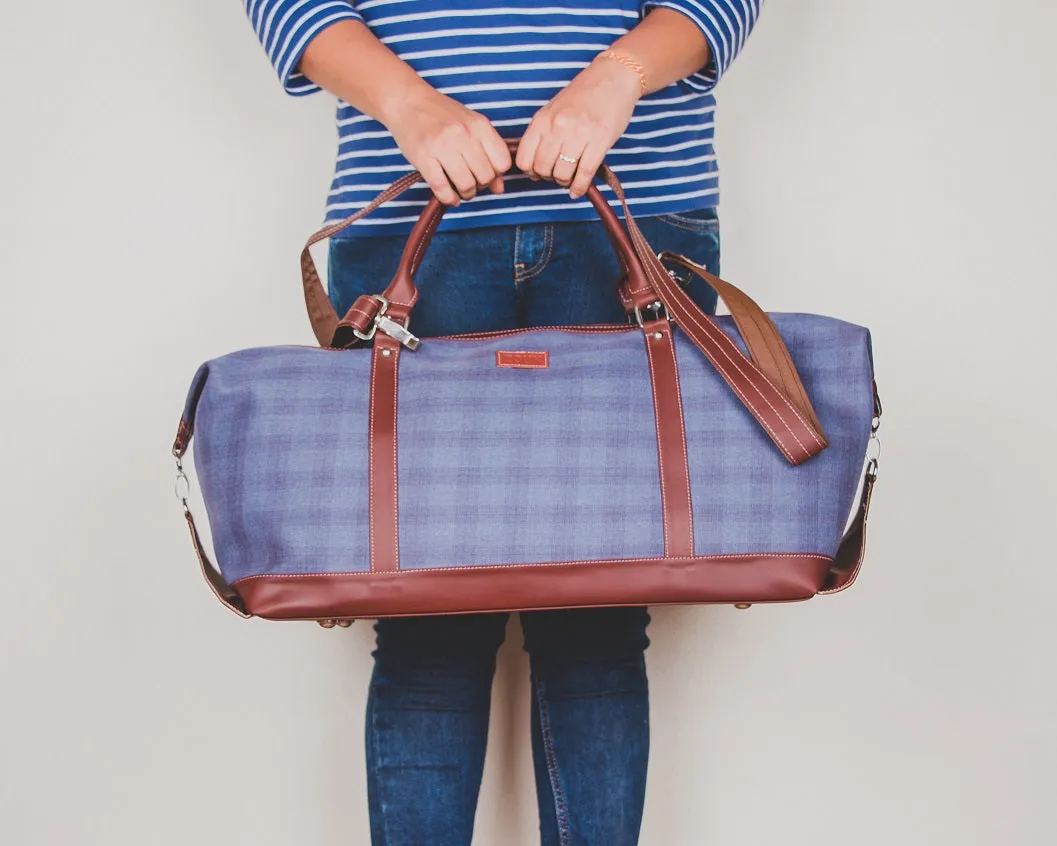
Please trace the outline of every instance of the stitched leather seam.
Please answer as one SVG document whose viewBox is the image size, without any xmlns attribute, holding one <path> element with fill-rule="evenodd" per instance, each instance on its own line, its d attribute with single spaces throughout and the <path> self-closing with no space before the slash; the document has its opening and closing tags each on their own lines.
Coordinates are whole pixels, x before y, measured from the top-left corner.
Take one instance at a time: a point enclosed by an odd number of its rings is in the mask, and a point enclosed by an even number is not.
<svg viewBox="0 0 1057 846">
<path fill-rule="evenodd" d="M 780 381 L 790 394 L 798 395 L 807 417 L 811 406 L 805 390 L 790 360 L 783 341 L 774 324 L 756 310 L 755 305 L 747 295 L 708 273 L 707 268 L 684 256 L 674 255 L 672 260 L 694 272 L 706 282 L 715 288 L 715 280 L 725 286 L 728 293 L 719 295 L 725 299 L 729 297 L 737 300 L 740 305 L 747 306 L 743 310 L 757 330 Z M 732 314 L 737 324 L 742 328 L 737 315 Z M 742 333 L 748 342 L 747 333 L 742 329 Z M 817 421 L 812 420 L 812 424 L 817 426 Z"/>
<path fill-rule="evenodd" d="M 807 457 L 811 457 L 811 452 L 807 449 L 794 429 L 759 387 L 753 382 L 749 380 L 740 363 L 725 349 L 723 342 L 715 343 L 718 349 L 746 380 L 756 393 L 763 400 L 792 436 Z M 786 405 L 793 411 L 795 415 L 806 428 L 810 429 L 790 403 L 785 399 Z M 766 378 L 755 364 L 746 359 L 745 364 L 757 372 L 762 378 Z M 690 311 L 686 314 L 699 328 L 700 325 Z M 784 400 L 784 395 L 780 392 L 776 392 Z M 822 445 L 816 436 L 815 441 Z"/>
<path fill-rule="evenodd" d="M 611 184 L 611 188 L 621 201 L 624 209 L 629 231 L 633 241 L 639 248 L 640 258 L 648 276 L 652 276 L 658 292 L 670 291 L 671 279 L 660 264 L 660 260 L 655 258 L 644 237 L 632 218 L 622 191 L 618 185 Z M 724 340 L 712 338 L 713 344 L 719 348 L 733 365 L 737 368 L 760 396 L 771 408 L 775 415 L 797 442 L 807 457 L 811 455 L 782 414 L 775 408 L 756 384 L 751 382 L 736 360 L 724 348 L 724 343 L 733 345 L 729 338 L 719 330 L 715 334 L 722 334 Z M 809 432 L 821 448 L 825 446 L 818 438 L 811 427 L 802 418 L 798 412 L 781 391 L 774 390 L 799 421 Z M 701 324 L 689 310 L 679 307 L 686 315 L 688 322 L 692 322 L 706 336 L 714 335 L 712 331 Z M 767 424 L 762 420 L 758 410 L 748 402 L 742 393 L 738 391 L 739 395 L 753 411 L 758 420 L 766 426 L 777 444 L 777 438 Z M 746 363 L 759 374 L 762 379 L 770 383 L 751 360 L 746 359 Z M 779 442 L 780 448 L 790 461 L 794 460 Z M 655 260 L 657 267 L 650 259 L 642 260 L 643 255 Z M 607 183 L 611 181 L 606 174 Z M 740 355 L 735 345 L 734 350 Z M 714 329 L 718 328 L 711 324 Z"/>
<path fill-rule="evenodd" d="M 419 241 L 408 265 L 408 277 L 414 292 L 411 297 L 409 302 L 405 302 L 399 299 L 393 298 L 391 303 L 410 308 L 418 301 L 418 291 L 413 278 L 418 269 L 420 258 L 427 242 L 431 240 L 442 218 L 441 213 L 435 213 L 427 224 L 422 237 Z"/>
<path fill-rule="evenodd" d="M 684 478 L 686 486 L 686 500 L 688 508 L 688 518 L 687 522 L 688 536 L 688 547 L 692 552 L 694 548 L 693 513 L 687 448 L 686 443 L 686 434 L 683 403 L 681 397 L 681 385 L 679 379 L 679 374 L 673 339 L 670 328 L 666 326 L 663 331 L 667 337 L 668 342 L 666 346 L 672 359 L 673 375 L 675 382 L 675 389 L 679 412 L 679 421 L 680 435 L 683 446 L 681 455 L 684 468 Z"/>
<path fill-rule="evenodd" d="M 778 447 L 791 462 L 796 462 L 781 440 L 764 418 L 762 414 L 745 395 L 736 383 L 719 362 L 709 357 L 709 359 L 725 378 L 730 387 L 734 390 L 758 420 L 767 430 Z M 703 333 L 708 340 L 715 346 L 714 338 L 694 319 L 688 319 L 688 322 L 693 322 Z M 687 317 L 692 318 L 690 312 L 686 311 Z M 682 311 L 681 307 L 676 306 L 677 310 Z"/>
<path fill-rule="evenodd" d="M 742 358 L 745 364 L 757 372 L 764 380 L 768 379 L 754 362 L 744 357 L 727 335 L 720 330 L 714 333 L 709 332 L 691 312 L 687 311 L 687 314 L 695 325 L 704 332 L 715 335 L 715 340 L 719 342 L 717 345 L 728 359 L 742 374 L 746 375 L 735 358 L 723 346 L 731 346 L 739 358 Z M 775 389 L 775 392 L 797 419 L 812 436 L 819 446 L 825 446 L 814 433 L 813 429 L 803 418 L 798 411 L 780 390 Z M 810 453 L 797 436 L 793 428 L 756 385 L 750 382 L 758 394 L 767 403 L 804 450 L 810 458 Z M 664 288 L 670 284 L 670 276 L 664 283 Z"/>
<path fill-rule="evenodd" d="M 664 553 L 666 558 L 670 553 L 670 546 L 671 526 L 669 520 L 669 508 L 665 480 L 665 466 L 661 423 L 658 406 L 660 402 L 655 374 L 656 364 L 651 346 L 649 333 L 644 333 L 652 391 L 653 406 L 655 421 L 659 476 L 662 511 L 662 520 L 664 532 Z"/>
<path fill-rule="evenodd" d="M 370 383 L 368 448 L 369 468 L 369 566 L 371 573 L 376 570 L 375 506 L 377 497 L 375 493 L 375 439 L 374 435 L 375 425 L 375 413 L 377 386 L 378 353 L 376 349 L 372 351 L 372 359 Z"/>
<path fill-rule="evenodd" d="M 722 334 L 727 343 L 733 343 L 721 330 L 715 333 L 703 325 L 691 311 L 676 304 L 676 311 L 682 311 L 688 322 L 694 324 L 712 344 L 713 348 L 718 348 L 724 355 L 739 371 L 746 381 L 764 401 L 797 442 L 807 457 L 811 455 L 788 422 L 767 398 L 759 387 L 751 381 L 735 359 L 723 347 L 723 342 L 718 339 L 717 335 Z M 731 386 L 754 413 L 757 418 L 771 434 L 776 443 L 791 462 L 795 463 L 794 459 L 781 443 L 776 434 L 766 422 L 759 411 L 733 383 L 729 375 L 717 361 L 711 362 L 722 372 Z M 654 276 L 654 280 L 658 285 L 658 290 L 663 292 L 669 289 L 670 278 L 664 271 L 665 281 L 657 278 L 658 271 L 647 261 L 646 265 Z M 650 252 L 641 245 L 646 243 L 636 225 L 633 236 L 645 252 Z M 777 392 L 799 419 L 799 415 L 781 392 Z M 766 378 L 750 360 L 746 359 L 746 363 L 762 377 Z"/>
<path fill-rule="evenodd" d="M 603 164 L 602 172 L 605 183 L 609 186 L 623 207 L 626 223 L 631 220 L 630 213 L 622 188 L 617 180 L 615 175 L 608 165 Z M 649 285 L 649 276 L 648 271 L 643 273 L 643 280 L 645 287 L 629 289 L 629 295 L 633 297 L 638 294 L 644 293 L 650 290 Z M 627 225 L 634 247 L 635 235 L 631 225 Z M 640 264 L 644 264 L 640 257 Z"/>
<path fill-rule="evenodd" d="M 412 575 L 417 572 L 461 572 L 483 570 L 518 568 L 526 570 L 536 568 L 591 567 L 632 563 L 663 564 L 683 563 L 698 564 L 726 560 L 750 560 L 762 558 L 776 558 L 806 560 L 832 561 L 834 557 L 813 553 L 746 553 L 742 554 L 723 554 L 699 556 L 681 556 L 665 558 L 637 558 L 571 561 L 567 562 L 545 562 L 529 564 L 506 564 L 470 565 L 444 567 L 410 568 L 384 572 L 388 574 Z M 238 579 L 233 584 L 264 578 L 293 578 L 343 576 L 377 576 L 380 572 L 368 571 L 347 572 L 293 573 L 257 574 Z"/>
<path fill-rule="evenodd" d="M 396 569 L 399 569 L 400 556 L 399 537 L 398 468 L 397 464 L 398 454 L 397 434 L 398 430 L 397 424 L 398 420 L 398 365 L 401 349 L 398 345 L 393 349 L 391 357 L 392 381 L 392 418 L 393 424 L 392 439 L 392 456 L 393 474 L 392 478 L 393 496 L 393 558 Z"/>
<path fill-rule="evenodd" d="M 413 276 L 418 269 L 425 243 L 431 239 L 441 219 L 441 214 L 434 214 L 428 222 L 422 238 L 418 243 L 409 264 L 409 274 Z"/>
<path fill-rule="evenodd" d="M 763 337 L 765 345 L 772 358 L 775 370 L 779 373 L 780 379 L 790 393 L 799 396 L 805 410 L 805 416 L 808 416 L 806 410 L 812 408 L 806 392 L 795 370 L 789 372 L 787 359 L 788 351 L 784 349 L 784 343 L 779 336 L 775 338 L 777 331 L 775 327 L 765 322 L 761 322 L 760 317 L 750 309 L 749 316 Z"/>
</svg>

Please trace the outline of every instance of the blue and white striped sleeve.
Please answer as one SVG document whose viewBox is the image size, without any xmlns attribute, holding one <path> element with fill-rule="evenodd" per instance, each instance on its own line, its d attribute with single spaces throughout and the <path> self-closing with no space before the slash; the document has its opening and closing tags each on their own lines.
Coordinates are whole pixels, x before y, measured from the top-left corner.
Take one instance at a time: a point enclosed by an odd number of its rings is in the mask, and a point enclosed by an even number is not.
<svg viewBox="0 0 1057 846">
<path fill-rule="evenodd" d="M 298 96 L 314 93 L 321 89 L 296 69 L 302 55 L 310 41 L 325 28 L 341 20 L 364 20 L 348 0 L 244 0 L 245 9 L 255 32 L 287 93 Z"/>
<path fill-rule="evenodd" d="M 711 59 L 703 69 L 681 81 L 693 90 L 710 93 L 741 50 L 759 16 L 764 0 L 644 0 L 640 6 L 643 17 L 650 7 L 667 7 L 685 15 L 701 30 L 710 47 Z"/>
</svg>

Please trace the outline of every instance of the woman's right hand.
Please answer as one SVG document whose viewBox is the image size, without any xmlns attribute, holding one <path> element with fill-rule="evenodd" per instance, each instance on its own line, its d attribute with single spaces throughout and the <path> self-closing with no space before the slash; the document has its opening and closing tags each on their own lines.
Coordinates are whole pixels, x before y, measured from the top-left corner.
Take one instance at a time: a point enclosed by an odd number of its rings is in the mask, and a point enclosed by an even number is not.
<svg viewBox="0 0 1057 846">
<path fill-rule="evenodd" d="M 423 83 L 395 101 L 381 121 L 391 132 L 401 152 L 422 175 L 440 201 L 449 206 L 459 206 L 460 198 L 471 199 L 480 187 L 487 187 L 494 193 L 503 193 L 502 174 L 511 168 L 512 162 L 507 145 L 487 118 Z"/>
</svg>

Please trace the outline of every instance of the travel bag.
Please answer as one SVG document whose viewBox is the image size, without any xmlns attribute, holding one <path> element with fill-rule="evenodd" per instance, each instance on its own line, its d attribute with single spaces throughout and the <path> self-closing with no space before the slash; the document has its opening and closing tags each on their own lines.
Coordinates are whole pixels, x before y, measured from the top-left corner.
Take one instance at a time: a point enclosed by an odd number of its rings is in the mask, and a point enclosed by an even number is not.
<svg viewBox="0 0 1057 846">
<path fill-rule="evenodd" d="M 278 346 L 244 350 L 207 361 L 193 378 L 176 438 L 177 488 L 203 573 L 220 601 L 240 615 L 345 625 L 354 618 L 601 606 L 794 601 L 844 589 L 855 579 L 864 555 L 866 519 L 878 464 L 870 449 L 880 418 L 868 329 L 832 318 L 809 314 L 766 314 L 747 295 L 681 256 L 654 253 L 633 219 L 617 178 L 605 165 L 598 172 L 623 207 L 623 224 L 595 185 L 587 194 L 609 235 L 624 270 L 614 289 L 630 316 L 626 324 L 551 327 L 418 339 L 413 333 L 414 275 L 446 208 L 432 199 L 414 227 L 390 285 L 377 295 L 359 298 L 344 317 L 334 313 L 308 249 L 421 180 L 417 172 L 400 179 L 357 214 L 315 233 L 302 253 L 302 280 L 308 310 L 320 347 Z M 219 569 L 210 561 L 188 506 L 189 485 L 182 464 L 193 438 L 195 463 Z M 668 266 L 699 275 L 715 288 L 731 314 L 708 316 L 693 302 Z"/>
</svg>

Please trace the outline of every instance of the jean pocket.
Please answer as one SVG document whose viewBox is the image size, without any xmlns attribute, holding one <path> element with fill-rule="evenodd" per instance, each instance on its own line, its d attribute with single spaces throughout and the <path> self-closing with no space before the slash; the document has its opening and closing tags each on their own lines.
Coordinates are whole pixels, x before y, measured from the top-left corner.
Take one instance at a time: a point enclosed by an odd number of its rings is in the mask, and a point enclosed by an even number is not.
<svg viewBox="0 0 1057 846">
<path fill-rule="evenodd" d="M 719 226 L 718 213 L 716 207 L 707 207 L 705 208 L 670 214 L 661 215 L 656 218 L 659 222 L 671 227 L 686 231 L 698 233 L 717 233 Z"/>
</svg>

